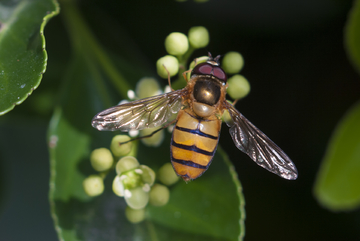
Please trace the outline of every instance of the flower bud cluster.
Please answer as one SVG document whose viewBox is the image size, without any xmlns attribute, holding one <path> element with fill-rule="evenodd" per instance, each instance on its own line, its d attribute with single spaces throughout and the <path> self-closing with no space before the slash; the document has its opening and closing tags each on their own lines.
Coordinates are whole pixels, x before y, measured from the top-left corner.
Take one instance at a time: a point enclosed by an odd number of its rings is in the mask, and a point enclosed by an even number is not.
<svg viewBox="0 0 360 241">
<path fill-rule="evenodd" d="M 171 185 L 179 180 L 170 163 L 166 164 L 158 170 L 158 180 L 164 184 L 155 184 L 156 174 L 151 168 L 145 165 L 141 165 L 137 159 L 131 155 L 133 147 L 131 142 L 126 142 L 131 139 L 126 135 L 118 135 L 113 138 L 110 146 L 110 150 L 106 148 L 100 148 L 93 150 L 90 156 L 90 161 L 92 166 L 99 174 L 90 175 L 83 182 L 83 187 L 86 194 L 93 197 L 102 194 L 104 190 L 104 179 L 110 169 L 115 169 L 116 175 L 113 180 L 112 187 L 113 192 L 118 196 L 123 197 L 127 205 L 125 215 L 130 223 L 137 223 L 145 220 L 145 209 L 148 204 L 155 206 L 163 206 L 168 203 L 170 196 L 170 192 L 167 186 Z M 118 161 L 114 164 L 114 159 Z"/>
<path fill-rule="evenodd" d="M 231 98 L 235 99 L 239 99 L 245 97 L 250 91 L 250 85 L 246 78 L 242 75 L 238 74 L 240 72 L 244 65 L 244 60 L 241 54 L 237 52 L 232 51 L 225 54 L 225 55 L 222 61 L 222 67 L 227 74 L 233 74 L 233 76 L 228 79 L 228 87 L 227 92 Z"/>
<path fill-rule="evenodd" d="M 207 46 L 209 42 L 209 35 L 208 31 L 205 27 L 201 26 L 195 26 L 190 29 L 187 36 L 185 34 L 178 32 L 174 32 L 168 35 L 165 40 L 165 49 L 169 55 L 164 56 L 157 61 L 156 65 L 159 76 L 166 79 L 166 78 L 174 76 L 178 73 L 180 65 L 178 61 L 183 60 L 184 56 L 190 56 L 192 52 L 196 49 L 202 48 Z"/>
<path fill-rule="evenodd" d="M 114 167 L 114 159 L 118 158 L 122 156 L 128 155 L 132 149 L 132 142 L 124 143 L 130 140 L 130 137 L 126 135 L 118 135 L 113 138 L 110 146 L 110 150 L 106 148 L 99 148 L 92 151 L 90 155 L 90 162 L 92 166 L 95 171 L 100 172 L 97 174 L 91 175 L 83 180 L 83 187 L 86 194 L 90 196 L 97 196 L 103 193 L 104 189 L 104 185 L 103 180 L 110 169 Z"/>
<path fill-rule="evenodd" d="M 145 209 L 148 204 L 159 207 L 168 204 L 170 197 L 170 191 L 167 186 L 172 185 L 178 181 L 179 179 L 175 173 L 170 163 L 166 164 L 159 169 L 157 176 L 160 182 L 164 183 L 166 185 L 158 184 L 159 183 L 154 184 L 155 180 L 155 172 L 147 166 L 139 164 L 138 160 L 133 157 L 127 156 L 120 159 L 116 166 L 116 171 L 117 175 L 113 181 L 113 190 L 115 194 L 121 197 L 124 197 L 128 207 L 126 209 L 125 214 L 128 220 L 132 223 L 139 223 L 145 219 Z"/>
</svg>

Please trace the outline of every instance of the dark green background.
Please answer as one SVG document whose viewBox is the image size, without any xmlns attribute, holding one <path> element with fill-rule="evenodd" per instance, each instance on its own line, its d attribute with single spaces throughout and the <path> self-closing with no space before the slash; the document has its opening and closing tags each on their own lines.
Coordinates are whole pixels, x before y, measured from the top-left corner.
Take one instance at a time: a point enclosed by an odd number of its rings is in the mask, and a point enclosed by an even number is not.
<svg viewBox="0 0 360 241">
<path fill-rule="evenodd" d="M 352 2 L 336 0 L 296 0 L 218 1 L 214 0 L 201 4 L 190 1 L 182 3 L 171 1 L 89 1 L 79 1 L 80 9 L 100 42 L 113 54 L 145 63 L 156 77 L 155 64 L 156 60 L 166 54 L 163 43 L 166 36 L 173 31 L 187 33 L 190 27 L 201 25 L 207 27 L 210 33 L 210 45 L 205 49 L 197 50 L 192 57 L 204 56 L 209 50 L 215 55 L 237 50 L 244 56 L 245 64 L 242 74 L 249 80 L 252 89 L 250 95 L 237 104 L 237 108 L 251 121 L 277 143 L 292 158 L 299 170 L 299 178 L 295 181 L 286 181 L 257 166 L 233 145 L 226 126 L 223 126 L 220 142 L 236 166 L 243 187 L 246 204 L 246 231 L 245 240 L 359 240 L 360 211 L 345 213 L 333 213 L 321 207 L 314 198 L 312 192 L 314 181 L 328 142 L 334 128 L 347 109 L 359 99 L 360 79 L 348 61 L 344 50 L 343 35 L 346 18 Z M 57 240 L 52 224 L 47 199 L 49 172 L 48 156 L 45 139 L 46 131 L 51 112 L 37 112 L 35 104 L 36 96 L 45 93 L 56 93 L 62 74 L 70 56 L 71 51 L 61 17 L 57 16 L 49 22 L 45 29 L 49 59 L 48 68 L 39 87 L 25 102 L 0 119 L 0 193 L 1 197 L 0 240 Z M 124 50 L 129 46 L 138 50 L 138 55 L 129 56 Z M 162 85 L 166 84 L 166 80 L 161 80 Z"/>
</svg>

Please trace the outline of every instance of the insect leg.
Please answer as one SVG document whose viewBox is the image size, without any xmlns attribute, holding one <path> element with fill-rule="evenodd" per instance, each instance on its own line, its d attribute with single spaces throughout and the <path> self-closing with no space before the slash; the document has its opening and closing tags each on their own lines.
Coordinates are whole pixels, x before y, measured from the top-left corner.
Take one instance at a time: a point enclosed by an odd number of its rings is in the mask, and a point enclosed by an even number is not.
<svg viewBox="0 0 360 241">
<path fill-rule="evenodd" d="M 235 104 L 240 100 L 238 99 L 237 99 L 233 101 L 232 105 L 235 106 Z"/>
<path fill-rule="evenodd" d="M 118 144 L 122 145 L 120 144 L 125 144 L 129 142 L 132 142 L 133 141 L 142 139 L 151 137 L 152 136 L 158 132 L 166 128 L 172 124 L 173 124 L 177 121 L 176 120 L 175 118 L 174 120 L 170 122 L 162 127 L 156 130 L 155 131 L 148 135 L 135 138 L 132 139 L 128 141 L 124 142 L 121 142 Z"/>
<path fill-rule="evenodd" d="M 186 81 L 187 82 L 188 82 L 187 75 L 185 75 L 193 70 L 191 68 L 190 70 L 184 71 L 182 74 L 184 78 Z"/>
<path fill-rule="evenodd" d="M 174 90 L 171 86 L 170 74 L 168 70 L 167 69 L 163 63 L 163 66 L 165 69 L 168 75 L 168 81 L 169 87 L 170 87 L 173 92 Z"/>
</svg>

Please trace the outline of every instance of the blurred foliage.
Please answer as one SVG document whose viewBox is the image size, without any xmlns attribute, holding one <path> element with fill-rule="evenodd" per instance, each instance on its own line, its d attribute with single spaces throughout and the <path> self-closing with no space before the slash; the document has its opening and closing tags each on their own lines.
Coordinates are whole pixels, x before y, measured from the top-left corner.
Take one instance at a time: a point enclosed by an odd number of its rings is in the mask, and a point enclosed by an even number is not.
<svg viewBox="0 0 360 241">
<path fill-rule="evenodd" d="M 318 174 L 314 189 L 315 195 L 319 202 L 327 208 L 333 211 L 347 211 L 357 209 L 360 205 L 360 191 L 359 187 L 360 179 L 360 105 L 358 102 L 354 107 L 353 106 L 343 118 L 335 129 L 332 137 L 330 141 L 324 158 Z M 345 32 L 344 41 L 350 59 L 357 70 L 360 71 L 360 1 L 357 0 L 349 14 L 347 23 L 345 27 Z"/>
<path fill-rule="evenodd" d="M 321 204 L 330 209 L 335 211 L 352 210 L 357 208 L 360 204 L 360 191 L 359 187 L 360 179 L 360 110 L 360 103 L 358 103 L 352 108 L 351 108 L 337 127 L 330 142 L 320 170 L 314 192 Z"/>
<path fill-rule="evenodd" d="M 345 47 L 349 56 L 349 58 L 352 62 L 352 63 L 359 73 L 360 75 L 360 19 L 360 2 L 359 0 L 355 0 L 353 4 L 353 6 L 349 14 L 347 22 L 345 28 L 345 42 Z"/>
</svg>

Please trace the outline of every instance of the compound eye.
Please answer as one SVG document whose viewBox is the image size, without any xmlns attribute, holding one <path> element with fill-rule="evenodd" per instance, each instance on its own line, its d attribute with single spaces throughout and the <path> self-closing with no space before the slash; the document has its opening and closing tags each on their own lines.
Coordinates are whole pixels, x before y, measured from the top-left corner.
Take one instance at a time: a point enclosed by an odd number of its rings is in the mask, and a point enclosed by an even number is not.
<svg viewBox="0 0 360 241">
<path fill-rule="evenodd" d="M 220 80 L 224 82 L 228 81 L 227 80 L 227 78 L 226 74 L 222 68 L 218 67 L 214 67 L 213 71 L 213 75 L 216 77 Z"/>
<path fill-rule="evenodd" d="M 196 65 L 192 71 L 192 74 L 203 75 L 210 75 L 212 71 L 213 67 L 213 66 L 207 63 L 203 63 Z"/>
</svg>

